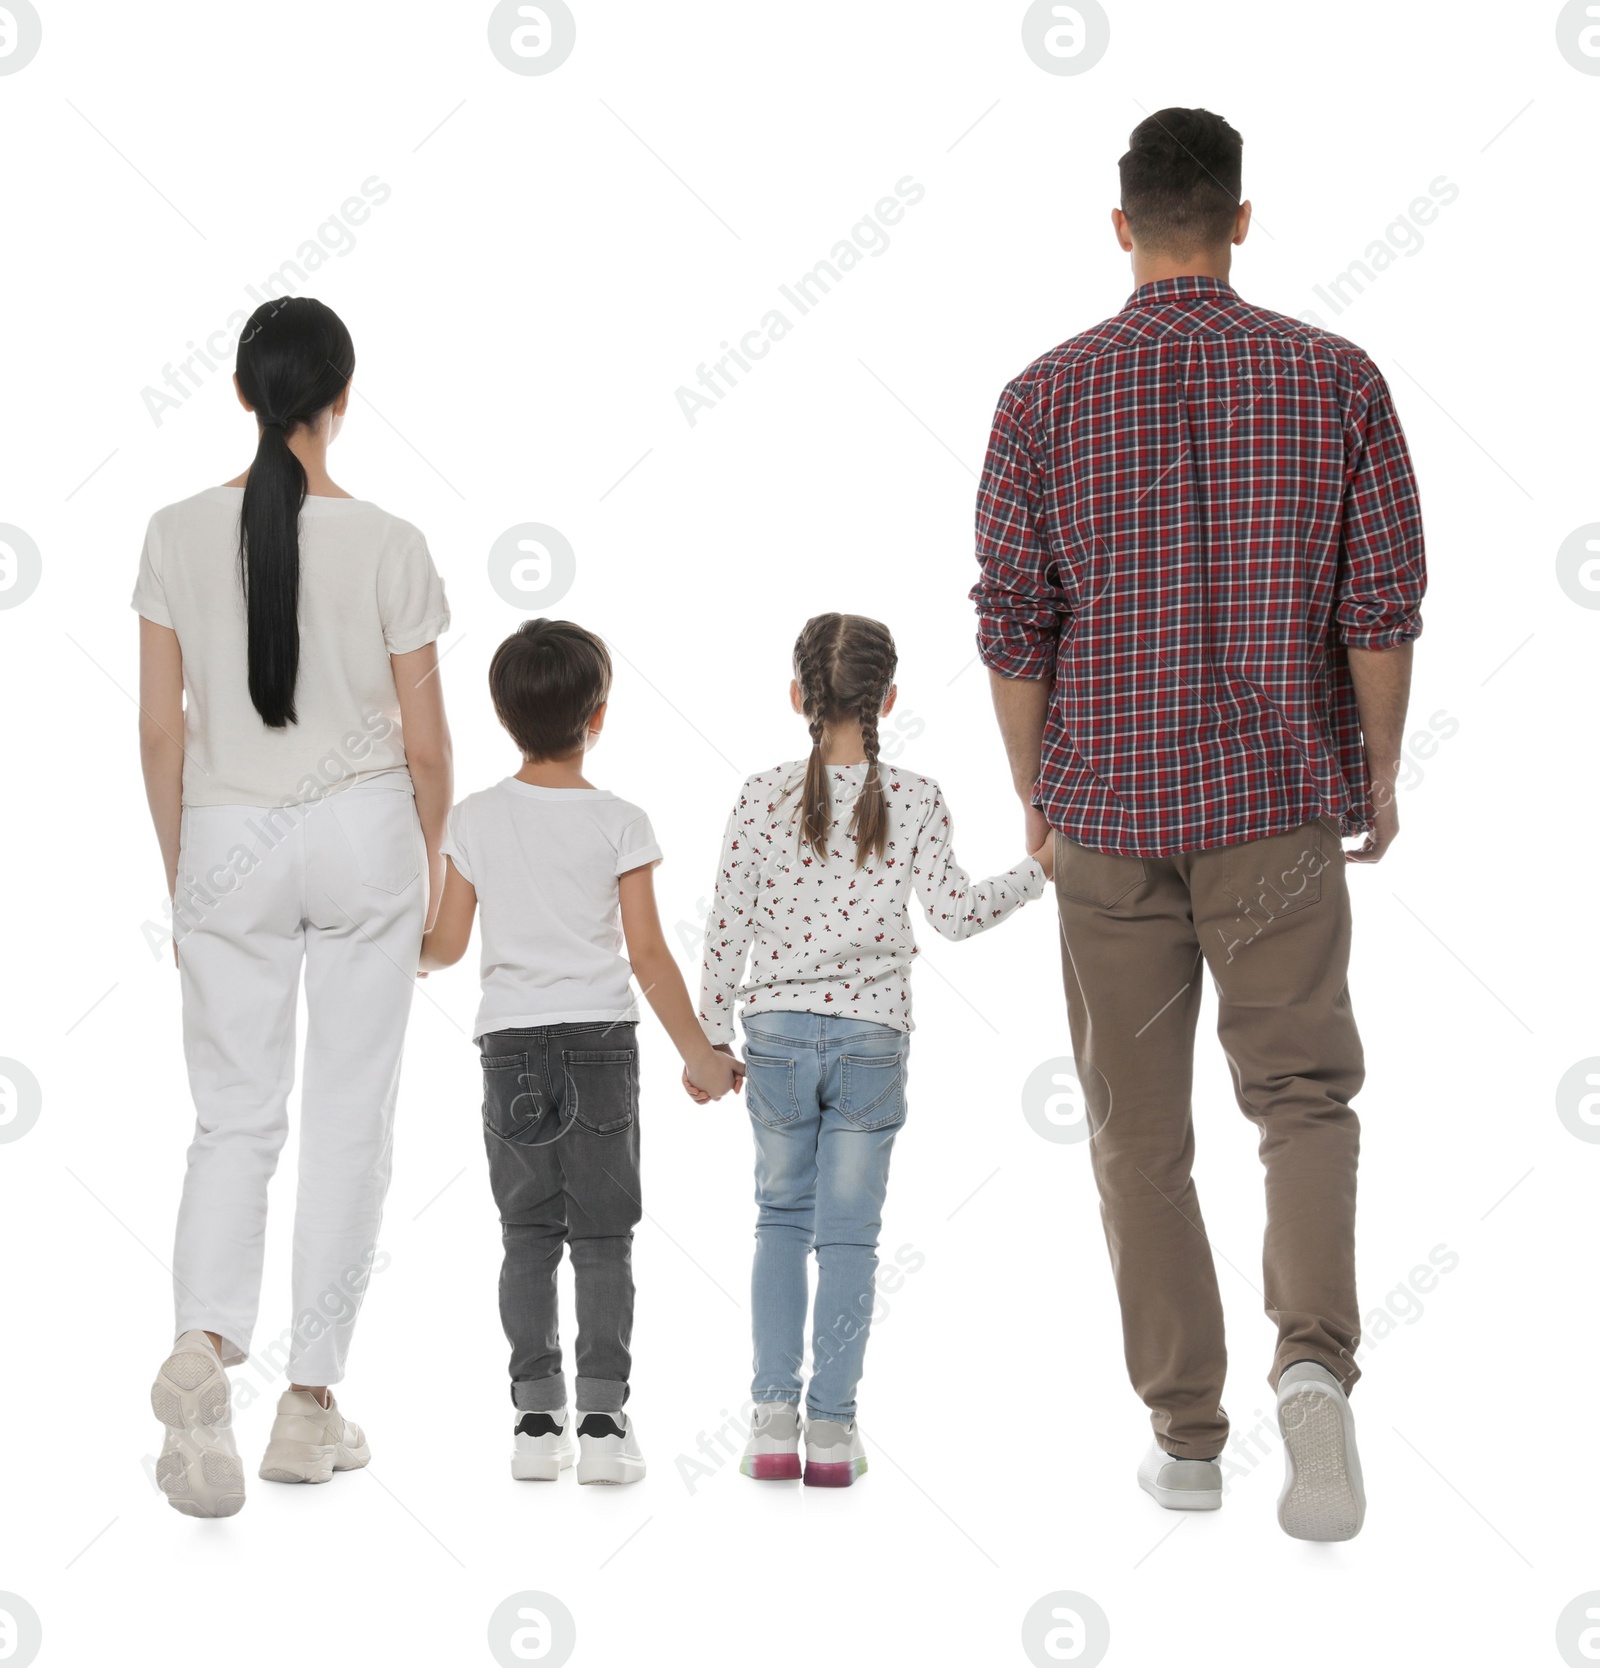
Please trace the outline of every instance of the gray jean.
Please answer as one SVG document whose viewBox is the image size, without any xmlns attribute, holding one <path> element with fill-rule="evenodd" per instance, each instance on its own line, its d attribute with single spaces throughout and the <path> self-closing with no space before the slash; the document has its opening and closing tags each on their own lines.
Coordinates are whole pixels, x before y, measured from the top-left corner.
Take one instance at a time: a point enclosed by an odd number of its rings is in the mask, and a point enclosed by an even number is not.
<svg viewBox="0 0 1600 1668">
<path fill-rule="evenodd" d="M 499 1290 L 501 1319 L 511 1350 L 512 1400 L 521 1411 L 552 1412 L 568 1406 L 558 1334 L 557 1271 L 565 1244 L 573 1264 L 578 1324 L 576 1406 L 581 1411 L 617 1412 L 627 1399 L 634 1297 L 631 1258 L 632 1232 L 640 1217 L 637 1042 L 634 1023 L 566 1024 L 485 1034 L 480 1040 L 485 1087 L 483 1111 L 491 1184 L 502 1223 L 504 1254 Z"/>
</svg>

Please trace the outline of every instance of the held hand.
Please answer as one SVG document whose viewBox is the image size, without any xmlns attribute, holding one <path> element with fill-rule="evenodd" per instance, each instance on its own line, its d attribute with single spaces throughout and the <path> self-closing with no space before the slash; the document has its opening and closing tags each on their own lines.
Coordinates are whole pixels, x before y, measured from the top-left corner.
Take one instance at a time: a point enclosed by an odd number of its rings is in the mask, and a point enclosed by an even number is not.
<svg viewBox="0 0 1600 1668">
<path fill-rule="evenodd" d="M 1054 864 L 1055 842 L 1053 835 L 1048 835 L 1037 849 L 1030 852 L 1030 856 L 1041 866 L 1048 881 L 1054 882 Z"/>
<path fill-rule="evenodd" d="M 1039 846 L 1052 842 L 1052 831 L 1045 813 L 1024 800 L 1025 818 L 1024 849 L 1031 854 L 1037 854 Z"/>
<path fill-rule="evenodd" d="M 1393 784 L 1375 784 L 1373 794 L 1374 808 L 1374 827 L 1368 831 L 1362 845 L 1345 853 L 1346 860 L 1353 863 L 1372 864 L 1379 862 L 1397 837 L 1399 832 L 1397 796 Z"/>
<path fill-rule="evenodd" d="M 720 1045 L 684 1067 L 683 1079 L 686 1090 L 699 1105 L 720 1098 L 730 1091 L 738 1093 L 745 1074 L 744 1064 L 733 1057 L 726 1045 Z"/>
<path fill-rule="evenodd" d="M 690 1098 L 698 1105 L 704 1105 L 710 1102 L 711 1096 L 700 1089 L 691 1081 L 687 1066 L 682 1071 L 682 1086 Z"/>
</svg>

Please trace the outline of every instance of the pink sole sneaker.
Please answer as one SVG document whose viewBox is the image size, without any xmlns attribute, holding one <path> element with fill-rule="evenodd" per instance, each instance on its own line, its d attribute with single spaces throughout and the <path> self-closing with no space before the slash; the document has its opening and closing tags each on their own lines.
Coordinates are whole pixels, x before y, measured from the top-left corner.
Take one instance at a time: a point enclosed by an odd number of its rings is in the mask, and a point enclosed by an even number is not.
<svg viewBox="0 0 1600 1668">
<path fill-rule="evenodd" d="M 852 1460 L 840 1462 L 808 1462 L 804 1471 L 803 1485 L 810 1487 L 841 1488 L 851 1486 L 857 1478 L 866 1472 L 868 1464 L 864 1456 Z"/>
<path fill-rule="evenodd" d="M 788 1481 L 799 1480 L 802 1475 L 801 1462 L 798 1452 L 747 1455 L 741 1462 L 740 1469 L 742 1474 L 756 1480 L 779 1480 Z"/>
</svg>

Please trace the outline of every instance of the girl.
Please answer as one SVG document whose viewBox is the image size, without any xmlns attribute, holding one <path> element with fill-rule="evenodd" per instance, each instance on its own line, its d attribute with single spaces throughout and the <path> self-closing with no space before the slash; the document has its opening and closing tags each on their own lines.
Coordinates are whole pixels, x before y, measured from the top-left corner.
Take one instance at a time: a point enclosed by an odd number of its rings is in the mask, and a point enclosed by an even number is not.
<svg viewBox="0 0 1600 1668">
<path fill-rule="evenodd" d="M 166 870 L 182 990 L 185 1053 L 197 1117 L 177 1226 L 174 1265 L 178 1340 L 152 1386 L 152 1406 L 167 1430 L 156 1478 L 174 1508 L 193 1517 L 229 1517 L 243 1506 L 244 1474 L 233 1442 L 227 1368 L 247 1359 L 259 1301 L 268 1183 L 287 1132 L 286 1099 L 294 1077 L 296 999 L 304 963 L 308 1020 L 293 1261 L 294 1322 L 284 1333 L 289 1379 L 259 1474 L 270 1480 L 320 1482 L 371 1457 L 361 1430 L 343 1418 L 327 1387 L 338 1382 L 369 1273 L 387 1184 L 401 1050 L 425 918 L 443 885 L 439 845 L 451 796 L 450 746 L 436 671 L 436 640 L 450 622 L 443 590 L 420 532 L 332 482 L 325 456 L 347 410 L 355 354 L 345 325 L 319 301 L 295 297 L 262 305 L 240 335 L 235 383 L 241 405 L 256 417 L 256 456 L 244 475 L 156 513 L 149 527 L 133 604 L 141 616 L 141 744 L 147 796 Z"/>
<path fill-rule="evenodd" d="M 795 645 L 791 705 L 809 722 L 810 757 L 749 778 L 729 819 L 705 942 L 700 1019 L 714 1045 L 731 1045 L 735 1002 L 742 1002 L 747 1096 L 755 1139 L 758 1216 L 753 1274 L 754 1416 L 741 1472 L 757 1479 L 799 1478 L 801 1368 L 806 1325 L 808 1252 L 818 1254 L 803 1480 L 812 1486 L 849 1486 L 867 1467 L 854 1402 L 874 1300 L 877 1242 L 892 1145 L 906 1114 L 910 966 L 916 950 L 906 906 L 913 886 L 937 932 L 959 940 L 994 925 L 1040 894 L 1053 867 L 1048 843 L 1014 871 L 975 884 L 954 858 L 950 815 L 937 782 L 914 772 L 880 765 L 878 722 L 895 707 L 897 654 L 888 628 L 868 618 L 830 613 L 809 620 Z"/>
</svg>

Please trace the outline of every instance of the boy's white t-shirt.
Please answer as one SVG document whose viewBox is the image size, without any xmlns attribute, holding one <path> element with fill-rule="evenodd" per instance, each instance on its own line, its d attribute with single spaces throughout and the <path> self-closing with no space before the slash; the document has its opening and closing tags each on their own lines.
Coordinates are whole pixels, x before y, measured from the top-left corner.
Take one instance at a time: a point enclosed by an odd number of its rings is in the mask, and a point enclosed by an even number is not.
<svg viewBox="0 0 1600 1668">
<path fill-rule="evenodd" d="M 638 1018 L 620 920 L 618 879 L 623 874 L 663 857 L 645 812 L 605 790 L 546 788 L 509 778 L 462 801 L 451 811 L 442 850 L 478 894 L 482 997 L 474 1027 L 474 1041 L 491 1032 L 564 1023 L 627 1022 Z"/>
<path fill-rule="evenodd" d="M 300 515 L 299 662 L 295 699 L 297 722 L 276 730 L 263 723 L 249 696 L 246 608 L 240 576 L 238 537 L 243 488 L 216 487 L 158 511 L 149 524 L 132 605 L 143 617 L 176 631 L 182 656 L 185 692 L 183 804 L 273 806 L 305 803 L 368 778 L 407 770 L 391 655 L 411 652 L 437 639 L 450 625 L 443 587 L 419 529 L 364 500 L 308 496 Z"/>
</svg>

